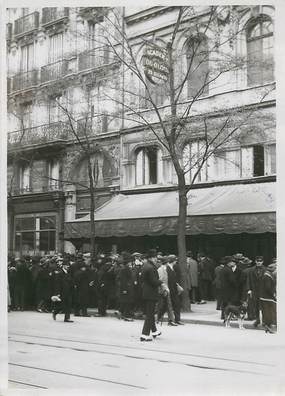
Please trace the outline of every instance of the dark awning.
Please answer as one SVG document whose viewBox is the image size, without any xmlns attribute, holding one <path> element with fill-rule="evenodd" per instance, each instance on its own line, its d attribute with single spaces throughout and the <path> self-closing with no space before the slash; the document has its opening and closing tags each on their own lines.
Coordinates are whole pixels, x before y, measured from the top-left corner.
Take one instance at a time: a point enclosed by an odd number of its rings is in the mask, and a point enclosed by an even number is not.
<svg viewBox="0 0 285 396">
<path fill-rule="evenodd" d="M 191 190 L 188 195 L 187 220 L 186 233 L 190 235 L 201 234 L 217 234 L 221 233 L 236 234 L 244 232 L 253 233 L 276 232 L 275 201 L 275 183 L 260 183 L 252 184 L 220 186 Z M 97 237 L 112 237 L 154 235 L 177 235 L 178 194 L 175 190 L 166 192 L 126 195 L 119 194 L 104 205 L 95 212 L 95 231 Z M 73 221 L 65 223 L 65 239 L 90 238 L 90 215 Z"/>
</svg>

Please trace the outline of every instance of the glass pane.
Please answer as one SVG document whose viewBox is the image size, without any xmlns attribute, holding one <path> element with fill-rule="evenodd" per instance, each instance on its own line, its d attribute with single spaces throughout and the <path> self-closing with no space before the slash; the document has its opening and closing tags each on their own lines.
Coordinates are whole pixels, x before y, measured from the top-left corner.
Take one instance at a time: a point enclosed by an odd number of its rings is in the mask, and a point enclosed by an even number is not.
<svg viewBox="0 0 285 396">
<path fill-rule="evenodd" d="M 22 250 L 23 254 L 25 252 L 34 251 L 34 232 L 23 232 L 22 235 Z"/>
<path fill-rule="evenodd" d="M 35 228 L 35 218 L 33 217 L 28 217 L 24 218 L 17 218 L 15 221 L 15 226 L 17 231 L 24 230 L 34 230 Z"/>
<path fill-rule="evenodd" d="M 40 218 L 40 228 L 41 230 L 46 229 L 55 229 L 56 227 L 56 220 L 55 216 L 45 216 Z"/>
<path fill-rule="evenodd" d="M 41 233 L 40 231 L 40 239 L 39 250 L 47 252 L 48 250 L 48 233 L 50 232 L 46 231 L 42 231 Z"/>
<path fill-rule="evenodd" d="M 270 165 L 270 168 L 271 174 L 276 174 L 276 147 L 275 145 L 271 145 L 269 148 Z"/>
<path fill-rule="evenodd" d="M 55 231 L 41 231 L 40 234 L 40 241 L 39 250 L 42 251 L 48 252 L 50 251 L 54 251 L 55 249 Z"/>
<path fill-rule="evenodd" d="M 49 251 L 53 251 L 57 250 L 55 248 L 56 232 L 54 231 L 49 231 Z"/>
</svg>

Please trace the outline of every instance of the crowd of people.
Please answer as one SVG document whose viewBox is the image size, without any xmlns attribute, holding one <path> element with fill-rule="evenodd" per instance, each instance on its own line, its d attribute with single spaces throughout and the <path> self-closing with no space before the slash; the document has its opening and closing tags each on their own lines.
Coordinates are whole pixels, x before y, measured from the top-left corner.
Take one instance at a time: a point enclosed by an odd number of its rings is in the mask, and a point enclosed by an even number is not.
<svg viewBox="0 0 285 396">
<path fill-rule="evenodd" d="M 159 335 L 154 320 L 154 313 L 157 313 L 156 322 L 162 321 L 166 312 L 169 326 L 184 325 L 181 321 L 181 309 L 183 297 L 186 292 L 192 304 L 204 304 L 210 301 L 217 301 L 216 309 L 221 311 L 221 319 L 224 319 L 225 307 L 229 304 L 238 306 L 246 301 L 247 307 L 247 320 L 253 320 L 256 327 L 261 323 L 260 315 L 262 311 L 262 323 L 266 331 L 272 333 L 276 325 L 276 259 L 270 265 L 264 266 L 263 256 L 257 256 L 253 261 L 239 253 L 221 258 L 218 263 L 202 252 L 198 252 L 196 259 L 191 251 L 187 252 L 187 263 L 182 275 L 177 256 L 160 252 L 151 248 L 146 254 L 123 251 L 119 254 L 97 254 L 95 262 L 91 260 L 90 253 L 72 255 L 67 253 L 38 257 L 8 258 L 8 310 L 18 310 L 35 309 L 39 312 L 52 312 L 54 320 L 62 310 L 65 322 L 71 322 L 70 315 L 88 317 L 87 308 L 98 307 L 98 316 L 106 316 L 108 309 L 115 309 L 118 317 L 130 322 L 136 318 L 145 318 L 141 340 L 151 340 L 150 331 L 154 337 Z"/>
</svg>

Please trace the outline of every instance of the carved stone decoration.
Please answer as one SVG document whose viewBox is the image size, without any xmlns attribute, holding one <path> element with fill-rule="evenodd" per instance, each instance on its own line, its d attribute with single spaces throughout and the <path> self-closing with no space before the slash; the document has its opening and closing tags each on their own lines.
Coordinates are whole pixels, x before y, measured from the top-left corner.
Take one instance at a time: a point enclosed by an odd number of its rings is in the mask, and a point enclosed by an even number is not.
<svg viewBox="0 0 285 396">
<path fill-rule="evenodd" d="M 116 175 L 119 173 L 120 157 L 120 148 L 118 144 L 113 144 L 107 147 L 106 146 L 107 151 L 109 154 L 112 160 L 112 164 L 114 167 L 114 168 Z"/>
</svg>

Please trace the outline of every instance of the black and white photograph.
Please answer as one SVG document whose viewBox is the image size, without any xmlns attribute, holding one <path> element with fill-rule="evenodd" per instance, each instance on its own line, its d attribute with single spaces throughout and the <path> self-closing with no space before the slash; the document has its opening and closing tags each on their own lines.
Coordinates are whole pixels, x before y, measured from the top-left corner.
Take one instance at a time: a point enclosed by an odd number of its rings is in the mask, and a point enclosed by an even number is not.
<svg viewBox="0 0 285 396">
<path fill-rule="evenodd" d="M 281 357 L 285 350 L 280 323 L 283 313 L 279 306 L 279 277 L 283 259 L 279 252 L 285 241 L 277 229 L 285 215 L 277 211 L 277 200 L 282 206 L 282 196 L 276 180 L 282 177 L 282 150 L 278 154 L 276 119 L 276 76 L 282 69 L 276 60 L 285 55 L 280 36 L 276 41 L 276 22 L 278 10 L 274 3 L 188 2 L 181 5 L 144 2 L 120 4 L 97 2 L 67 4 L 30 1 L 2 6 L 2 73 L 1 144 L 3 149 L 1 173 L 1 306 L 3 348 L 0 354 L 0 395 L 193 395 L 274 396 L 285 395 L 285 383 Z M 277 124 L 282 131 L 284 123 L 281 117 Z"/>
</svg>

